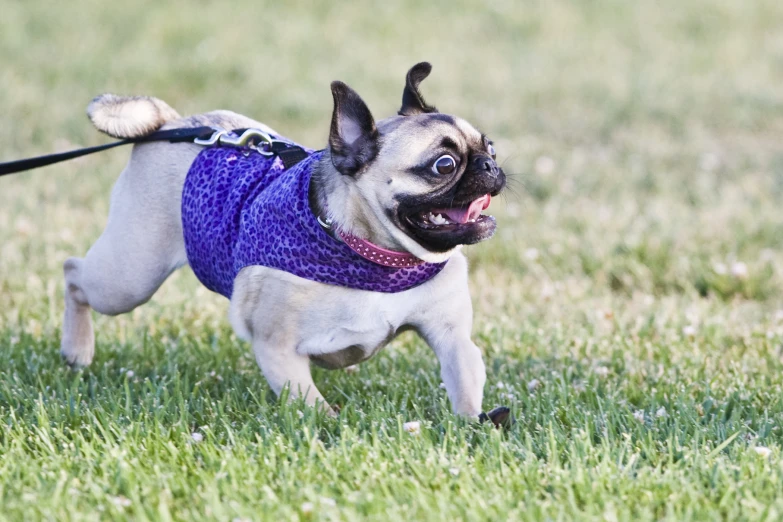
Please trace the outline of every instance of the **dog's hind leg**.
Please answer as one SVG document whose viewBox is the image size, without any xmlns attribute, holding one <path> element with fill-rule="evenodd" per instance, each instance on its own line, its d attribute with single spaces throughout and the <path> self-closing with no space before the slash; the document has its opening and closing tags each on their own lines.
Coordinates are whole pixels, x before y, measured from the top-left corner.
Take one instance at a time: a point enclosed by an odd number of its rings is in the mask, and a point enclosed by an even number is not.
<svg viewBox="0 0 783 522">
<path fill-rule="evenodd" d="M 127 312 L 148 301 L 169 275 L 186 261 L 180 214 L 181 183 L 191 158 L 162 165 L 154 160 L 166 151 L 153 149 L 162 145 L 145 145 L 149 150 L 135 151 L 130 163 L 118 180 L 113 190 L 107 226 L 103 233 L 83 258 L 70 258 L 64 262 L 65 286 L 65 309 L 60 353 L 71 366 L 87 366 L 94 356 L 94 339 L 90 309 L 106 315 L 115 315 Z M 185 165 L 174 168 L 172 163 Z"/>
<path fill-rule="evenodd" d="M 65 289 L 65 308 L 62 331 L 61 346 L 61 354 L 66 362 L 73 367 L 82 367 L 87 365 L 91 362 L 94 355 L 94 334 L 88 301 L 78 282 L 80 265 L 83 259 L 71 258 L 64 263 L 64 269 L 66 282 Z"/>
<path fill-rule="evenodd" d="M 65 283 L 65 310 L 62 331 L 61 354 L 68 364 L 75 367 L 82 367 L 90 364 L 94 354 L 94 336 L 90 312 L 91 308 L 105 315 L 116 315 L 127 312 L 148 301 L 177 265 L 161 256 L 146 256 L 142 253 L 148 246 L 138 244 L 135 257 L 128 246 L 122 247 L 105 233 L 84 258 L 70 258 L 64 263 Z"/>
</svg>

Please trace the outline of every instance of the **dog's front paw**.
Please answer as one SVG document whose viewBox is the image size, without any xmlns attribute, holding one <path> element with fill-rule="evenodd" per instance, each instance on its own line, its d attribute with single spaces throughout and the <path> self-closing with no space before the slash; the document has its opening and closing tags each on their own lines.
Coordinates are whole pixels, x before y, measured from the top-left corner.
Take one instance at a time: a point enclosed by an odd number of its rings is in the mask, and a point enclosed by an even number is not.
<svg viewBox="0 0 783 522">
<path fill-rule="evenodd" d="M 93 354 L 81 352 L 71 353 L 67 353 L 61 349 L 60 355 L 64 363 L 69 366 L 72 370 L 77 371 L 86 368 L 92 362 Z"/>
<path fill-rule="evenodd" d="M 78 370 L 86 367 L 92 362 L 94 354 L 94 338 L 91 330 L 85 335 L 75 336 L 64 334 L 61 343 L 60 353 L 64 362 L 74 370 Z"/>
<path fill-rule="evenodd" d="M 501 406 L 494 409 L 487 413 L 482 412 L 479 416 L 479 421 L 483 423 L 489 421 L 491 421 L 496 428 L 501 429 L 510 429 L 516 421 L 512 415 L 510 408 Z"/>
</svg>

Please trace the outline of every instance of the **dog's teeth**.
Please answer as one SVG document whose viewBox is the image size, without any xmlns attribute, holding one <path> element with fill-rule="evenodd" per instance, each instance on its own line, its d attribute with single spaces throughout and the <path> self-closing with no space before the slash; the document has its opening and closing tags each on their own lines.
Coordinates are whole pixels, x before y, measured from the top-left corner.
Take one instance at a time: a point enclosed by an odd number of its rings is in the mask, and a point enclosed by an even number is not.
<svg viewBox="0 0 783 522">
<path fill-rule="evenodd" d="M 448 223 L 448 220 L 445 218 L 440 214 L 434 215 L 431 212 L 429 215 L 429 221 L 434 224 L 437 225 L 442 225 Z"/>
</svg>

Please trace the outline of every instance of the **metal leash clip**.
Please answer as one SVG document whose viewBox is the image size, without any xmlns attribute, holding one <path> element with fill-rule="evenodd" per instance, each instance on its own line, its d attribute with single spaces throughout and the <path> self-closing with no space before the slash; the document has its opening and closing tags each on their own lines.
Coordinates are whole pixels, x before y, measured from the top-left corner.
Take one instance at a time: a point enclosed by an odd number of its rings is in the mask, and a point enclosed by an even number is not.
<svg viewBox="0 0 783 522">
<path fill-rule="evenodd" d="M 192 143 L 203 146 L 211 146 L 215 145 L 219 143 L 221 137 L 229 133 L 228 131 L 222 128 L 217 127 L 209 138 L 204 139 L 200 138 L 195 138 Z"/>
<path fill-rule="evenodd" d="M 227 133 L 218 137 L 220 144 L 238 147 L 248 147 L 255 148 L 262 142 L 270 144 L 272 143 L 272 138 L 266 133 L 258 129 L 246 129 L 238 137 L 232 133 Z"/>
<path fill-rule="evenodd" d="M 266 156 L 272 156 L 276 153 L 270 149 L 274 143 L 283 143 L 289 145 L 285 141 L 273 139 L 269 134 L 259 129 L 245 129 L 240 136 L 221 128 L 215 128 L 215 132 L 209 138 L 203 139 L 196 138 L 193 143 L 204 146 L 224 145 L 249 149 L 254 150 L 260 154 Z"/>
</svg>

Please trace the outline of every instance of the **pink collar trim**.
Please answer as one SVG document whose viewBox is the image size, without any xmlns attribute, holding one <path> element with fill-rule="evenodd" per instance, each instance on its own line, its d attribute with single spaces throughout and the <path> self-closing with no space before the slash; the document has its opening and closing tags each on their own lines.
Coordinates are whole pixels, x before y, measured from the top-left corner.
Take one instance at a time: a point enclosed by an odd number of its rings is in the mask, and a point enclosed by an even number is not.
<svg viewBox="0 0 783 522">
<path fill-rule="evenodd" d="M 408 268 L 420 265 L 425 262 L 409 253 L 399 252 L 382 248 L 368 241 L 340 231 L 339 236 L 351 249 L 362 257 L 377 264 L 389 267 L 400 268 Z"/>
</svg>

